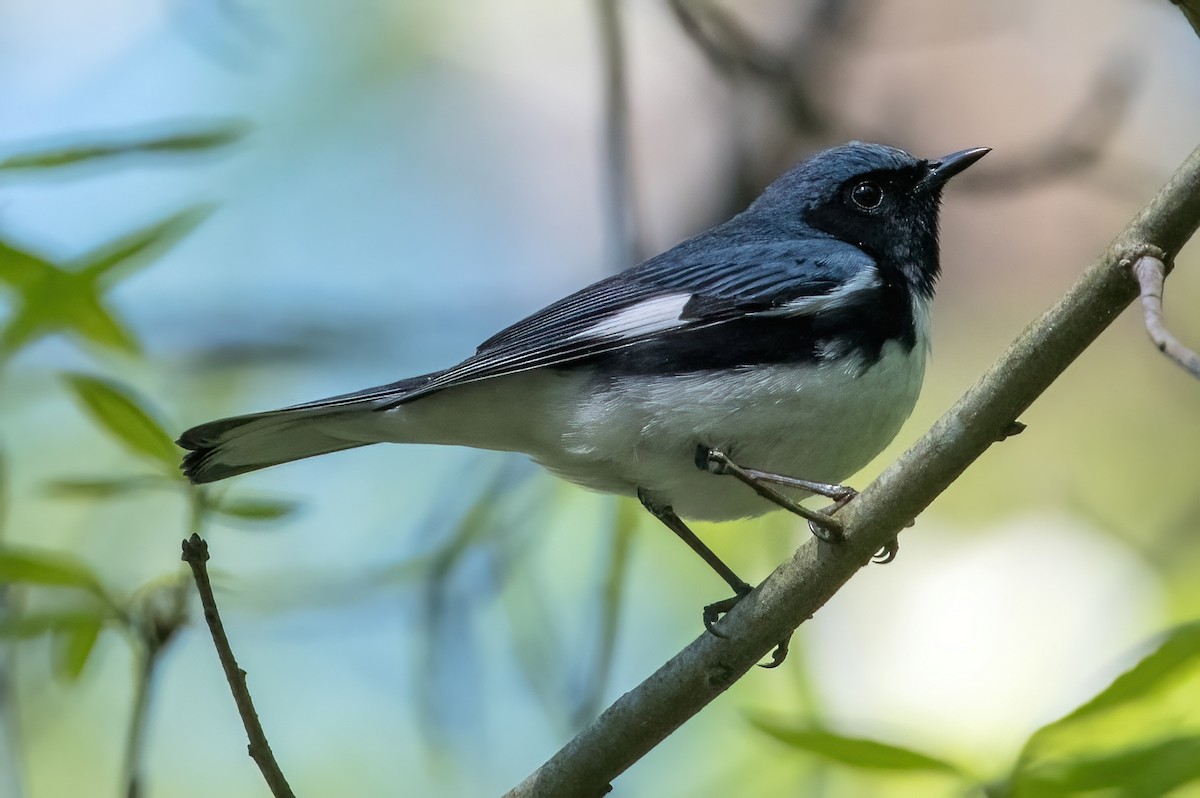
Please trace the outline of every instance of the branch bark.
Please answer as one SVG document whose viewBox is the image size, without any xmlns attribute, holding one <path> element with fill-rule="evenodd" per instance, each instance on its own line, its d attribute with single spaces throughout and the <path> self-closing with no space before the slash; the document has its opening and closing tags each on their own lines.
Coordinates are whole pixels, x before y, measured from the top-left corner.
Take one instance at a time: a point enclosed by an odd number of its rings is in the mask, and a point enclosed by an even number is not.
<svg viewBox="0 0 1200 798">
<path fill-rule="evenodd" d="M 1016 419 L 1138 295 L 1138 284 L 1128 266 L 1144 254 L 1165 251 L 1167 264 L 1200 226 L 1200 151 L 1197 147 L 1166 184 L 1065 295 L 1026 329 L 978 381 L 925 435 L 838 514 L 846 527 L 846 541 L 833 546 L 811 539 L 720 622 L 725 639 L 705 633 L 615 703 L 528 778 L 507 794 L 507 798 L 597 796 L 607 793 L 613 780 L 741 677 L 808 618 L 943 491 L 993 443 L 1003 439 Z"/>
<path fill-rule="evenodd" d="M 182 558 L 190 566 L 201 601 L 205 619 L 213 639 L 216 650 L 249 739 L 248 752 L 258 766 L 274 798 L 295 798 L 293 793 L 272 752 L 260 722 L 246 683 L 246 672 L 238 666 L 221 622 L 206 565 L 209 555 L 207 542 L 194 533 L 182 542 Z"/>
<path fill-rule="evenodd" d="M 1200 355 L 1183 345 L 1167 328 L 1163 314 L 1163 300 L 1164 280 L 1168 269 L 1159 257 L 1146 253 L 1131 266 L 1140 286 L 1144 320 L 1149 335 L 1155 345 L 1164 355 L 1196 377 L 1200 379 Z"/>
</svg>

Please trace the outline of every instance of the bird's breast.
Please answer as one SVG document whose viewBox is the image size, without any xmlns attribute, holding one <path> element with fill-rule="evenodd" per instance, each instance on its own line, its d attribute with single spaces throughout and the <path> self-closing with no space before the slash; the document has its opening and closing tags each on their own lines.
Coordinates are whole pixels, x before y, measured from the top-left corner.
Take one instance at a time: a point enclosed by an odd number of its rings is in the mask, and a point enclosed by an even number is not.
<svg viewBox="0 0 1200 798">
<path fill-rule="evenodd" d="M 685 517 L 721 520 L 760 514 L 773 508 L 732 478 L 705 473 L 696 467 L 693 456 L 698 445 L 720 448 L 741 465 L 811 480 L 837 482 L 855 473 L 890 443 L 913 408 L 923 379 L 926 348 L 923 338 L 912 348 L 895 341 L 886 343 L 875 361 L 868 364 L 851 356 L 832 360 L 658 376 L 621 376 L 596 383 L 593 392 L 580 404 L 563 431 L 561 450 L 534 455 L 548 468 L 580 484 L 606 491 L 631 493 L 639 489 L 650 491 Z"/>
</svg>

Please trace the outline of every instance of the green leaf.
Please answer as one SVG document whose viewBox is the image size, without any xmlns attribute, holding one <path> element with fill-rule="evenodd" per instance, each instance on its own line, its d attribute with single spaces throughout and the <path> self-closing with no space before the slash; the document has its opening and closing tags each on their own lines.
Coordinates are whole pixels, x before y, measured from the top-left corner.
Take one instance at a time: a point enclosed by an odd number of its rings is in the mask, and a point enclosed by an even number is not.
<svg viewBox="0 0 1200 798">
<path fill-rule="evenodd" d="M 1200 780 L 1200 736 L 1171 738 L 1146 745 L 1097 756 L 1052 763 L 1037 767 L 1023 773 L 1013 782 L 1012 793 L 1017 798 L 1060 798 L 1064 796 L 1092 794 L 1102 791 L 1104 795 L 1125 798 L 1158 798 L 1185 784 Z"/>
<path fill-rule="evenodd" d="M 91 479 L 65 479 L 50 481 L 46 486 L 47 493 L 53 496 L 68 499 L 99 500 L 117 497 L 125 494 L 144 490 L 177 485 L 176 481 L 158 475 L 121 477 L 108 479 L 103 478 Z"/>
<path fill-rule="evenodd" d="M 1188 718 L 1188 712 L 1195 707 L 1195 690 L 1200 677 L 1200 621 L 1173 628 L 1163 639 L 1160 646 L 1090 700 L 1066 716 L 1037 730 L 1026 743 L 1008 780 L 1012 794 L 1021 798 L 1066 795 L 1112 787 L 1116 796 L 1157 796 L 1200 777 L 1200 724 Z"/>
<path fill-rule="evenodd" d="M 197 130 L 123 141 L 114 141 L 51 147 L 12 156 L 0 160 L 0 171 L 31 170 L 43 170 L 135 154 L 180 154 L 206 151 L 229 145 L 244 136 L 247 129 L 245 125 L 234 122 Z"/>
<path fill-rule="evenodd" d="M 83 627 L 90 627 L 97 622 L 102 624 L 112 615 L 98 605 L 94 610 L 74 610 L 28 614 L 14 614 L 0 617 L 0 638 L 17 639 L 30 639 L 51 633 L 66 632 Z"/>
<path fill-rule="evenodd" d="M 1168 633 L 1158 648 L 1139 662 L 1135 667 L 1119 676 L 1103 691 L 1056 723 L 1073 722 L 1129 702 L 1136 701 L 1162 687 L 1163 683 L 1179 675 L 1185 675 L 1200 666 L 1200 622 L 1193 622 L 1175 628 Z"/>
<path fill-rule="evenodd" d="M 85 622 L 75 626 L 65 628 L 55 633 L 54 664 L 56 675 L 68 681 L 78 681 L 93 651 L 103 624 L 98 617 L 89 622 Z"/>
<path fill-rule="evenodd" d="M 111 314 L 90 282 L 70 273 L 55 270 L 46 274 L 25 290 L 22 300 L 0 337 L 0 351 L 13 352 L 42 337 L 60 331 L 69 333 L 96 344 L 132 354 L 138 354 L 141 348 L 133 335 Z"/>
<path fill-rule="evenodd" d="M 210 205 L 198 205 L 183 210 L 110 241 L 82 256 L 67 266 L 69 271 L 89 280 L 108 275 L 117 267 L 127 268 L 148 263 L 152 258 L 143 256 L 160 254 L 181 239 L 207 218 L 215 209 Z M 105 285 L 111 285 L 110 279 Z"/>
<path fill-rule="evenodd" d="M 86 565 L 57 553 L 18 548 L 3 545 L 0 549 L 0 583 L 15 583 L 80 588 L 107 600 L 107 595 L 98 579 Z"/>
<path fill-rule="evenodd" d="M 0 241 L 0 281 L 13 288 L 20 289 L 30 286 L 49 270 L 53 268 L 42 258 L 14 247 L 7 243 Z"/>
<path fill-rule="evenodd" d="M 171 438 L 161 426 L 123 389 L 108 381 L 82 374 L 68 374 L 66 378 L 77 399 L 93 418 L 116 439 L 136 453 L 147 457 L 166 467 L 171 474 L 176 474 L 180 455 Z"/>
<path fill-rule="evenodd" d="M 299 507 L 299 503 L 288 500 L 261 498 L 243 498 L 222 501 L 212 508 L 216 512 L 222 515 L 243 520 L 256 521 L 271 521 L 284 518 L 296 512 Z"/>
<path fill-rule="evenodd" d="M 104 346 L 135 354 L 141 351 L 137 340 L 104 304 L 103 291 L 109 289 L 125 274 L 144 265 L 196 226 L 212 209 L 205 206 L 198 206 L 172 215 L 97 248 L 66 268 L 12 246 L 0 243 L 0 280 L 11 287 L 16 295 L 13 309 L 0 335 L 0 356 L 12 353 L 45 336 L 61 332 Z"/>
<path fill-rule="evenodd" d="M 865 770 L 918 771 L 939 773 L 958 776 L 964 775 L 962 770 L 948 761 L 913 750 L 866 739 L 847 737 L 820 729 L 809 727 L 790 726 L 762 718 L 750 718 L 752 725 L 779 741 L 792 747 L 812 753 L 837 763 Z"/>
</svg>

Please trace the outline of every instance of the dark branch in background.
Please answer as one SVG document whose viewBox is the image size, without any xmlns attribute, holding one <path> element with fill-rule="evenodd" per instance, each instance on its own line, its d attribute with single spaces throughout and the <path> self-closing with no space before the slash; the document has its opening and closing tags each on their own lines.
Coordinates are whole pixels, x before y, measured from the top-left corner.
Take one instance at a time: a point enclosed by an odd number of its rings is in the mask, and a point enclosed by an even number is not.
<svg viewBox="0 0 1200 798">
<path fill-rule="evenodd" d="M 143 793 L 142 787 L 141 764 L 145 740 L 145 732 L 148 716 L 150 692 L 154 674 L 159 660 L 160 649 L 153 647 L 146 647 L 139 653 L 135 676 L 134 697 L 126 745 L 124 768 L 127 798 L 139 798 Z"/>
<path fill-rule="evenodd" d="M 165 591 L 157 590 L 150 593 L 137 617 L 127 617 L 126 626 L 137 638 L 137 667 L 135 675 L 134 698 L 126 746 L 124 769 L 127 798 L 139 798 L 142 794 L 141 766 L 145 745 L 145 732 L 149 715 L 151 691 L 161 656 L 167 646 L 186 622 L 185 586 L 183 582 L 171 586 Z M 166 596 L 167 603 L 158 602 L 159 596 Z"/>
<path fill-rule="evenodd" d="M 811 71 L 796 66 L 791 60 L 761 45 L 745 27 L 729 12 L 705 0 L 670 0 L 670 7 L 683 30 L 715 69 L 728 78 L 756 80 L 767 90 L 798 131 L 813 134 L 825 133 L 829 127 L 828 112 L 819 108 L 806 76 Z M 830 23 L 837 18 L 828 7 L 835 4 L 823 2 L 813 11 L 811 23 L 804 28 L 816 34 L 808 37 L 811 45 L 822 51 L 826 49 L 820 45 L 832 32 Z M 816 59 L 806 58 L 804 64 L 811 65 L 819 63 Z"/>
<path fill-rule="evenodd" d="M 1092 167 L 1102 158 L 1126 114 L 1142 75 L 1140 63 L 1131 58 L 1119 57 L 1109 61 L 1096 79 L 1092 89 L 1076 109 L 1054 133 L 1044 137 L 1044 143 L 1009 157 L 1003 170 L 983 170 L 977 175 L 963 175 L 962 186 L 975 191 L 1012 191 L 1023 190 L 1074 175 Z"/>
<path fill-rule="evenodd" d="M 791 136 L 773 146 L 739 152 L 732 186 L 725 192 L 730 204 L 720 210 L 723 217 L 739 211 L 764 188 L 764 182 L 795 161 L 796 150 L 813 151 L 848 138 L 894 140 L 901 124 L 879 124 L 880 133 L 873 134 L 840 118 L 837 107 L 824 107 L 816 98 L 835 94 L 838 78 L 846 71 L 846 61 L 860 50 L 855 40 L 870 20 L 872 3 L 825 0 L 815 3 L 802 25 L 798 37 L 784 50 L 776 51 L 759 41 L 732 13 L 709 0 L 667 0 L 683 31 L 719 74 L 734 85 L 756 87 L 763 91 L 791 129 Z M 1021 190 L 1070 177 L 1093 167 L 1104 155 L 1129 108 L 1142 72 L 1133 57 L 1110 60 L 1085 98 L 1059 128 L 1025 151 L 1008 156 L 1003 173 L 984 168 L 963 176 L 961 186 L 983 192 Z M 1142 170 L 1130 170 L 1135 183 Z M 1190 6 L 1200 5 L 1200 0 L 1183 0 Z"/>
<path fill-rule="evenodd" d="M 1132 264 L 1132 270 L 1138 281 L 1140 287 L 1144 318 L 1147 331 L 1158 350 L 1196 377 L 1200 379 L 1200 357 L 1177 340 L 1166 327 L 1163 315 L 1163 294 L 1164 282 L 1167 269 L 1160 254 L 1145 254 Z"/>
<path fill-rule="evenodd" d="M 628 85 L 625 68 L 624 49 L 618 0 L 596 0 L 601 44 L 604 91 L 605 148 L 604 201 L 610 268 L 615 272 L 629 267 L 644 259 L 636 224 L 637 212 L 632 177 L 630 142 Z"/>
<path fill-rule="evenodd" d="M 840 122 L 832 109 L 823 107 L 816 98 L 833 95 L 848 42 L 862 26 L 864 4 L 853 0 L 823 0 L 814 4 L 799 29 L 800 33 L 780 54 L 760 42 L 734 15 L 709 0 L 668 0 L 672 12 L 686 35 L 719 75 L 733 86 L 735 102 L 748 90 L 757 89 L 765 94 L 785 122 L 786 130 L 766 143 L 759 141 L 750 146 L 740 140 L 727 149 L 731 152 L 730 185 L 718 193 L 726 202 L 713 215 L 721 220 L 739 212 L 762 191 L 766 181 L 794 162 L 797 149 L 819 149 L 819 142 L 840 137 Z"/>
<path fill-rule="evenodd" d="M 238 666 L 221 622 L 206 567 L 209 556 L 207 543 L 197 533 L 182 541 L 182 558 L 191 567 L 206 621 L 249 740 L 248 751 L 256 763 L 275 798 L 294 798 L 294 794 L 277 764 L 263 730 L 246 684 L 246 673 Z"/>
<path fill-rule="evenodd" d="M 1137 295 L 1137 284 L 1126 264 L 1152 251 L 1174 256 L 1200 225 L 1200 151 L 1198 147 L 1168 182 L 1059 302 L 1031 324 L 979 381 L 919 441 L 840 512 L 847 538 L 834 546 L 810 539 L 719 623 L 725 638 L 705 633 L 638 686 L 626 694 L 508 795 L 512 798 L 531 796 L 600 796 L 609 790 L 610 782 L 728 688 L 820 608 L 846 582 L 1010 428 L 1019 415 L 1066 369 Z"/>
<path fill-rule="evenodd" d="M 1178 6 L 1180 10 L 1191 25 L 1197 36 L 1200 36 L 1200 0 L 1171 0 L 1171 2 Z"/>
</svg>

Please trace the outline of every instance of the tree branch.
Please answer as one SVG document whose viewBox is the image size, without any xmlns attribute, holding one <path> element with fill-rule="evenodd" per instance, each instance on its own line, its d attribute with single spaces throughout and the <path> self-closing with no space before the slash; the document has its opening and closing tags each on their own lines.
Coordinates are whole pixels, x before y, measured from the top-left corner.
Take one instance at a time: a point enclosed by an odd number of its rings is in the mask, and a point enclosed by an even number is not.
<svg viewBox="0 0 1200 798">
<path fill-rule="evenodd" d="M 1163 314 L 1163 296 L 1164 282 L 1167 269 L 1162 259 L 1155 254 L 1144 254 L 1131 266 L 1140 286 L 1144 320 L 1148 334 L 1160 352 L 1196 377 L 1200 379 L 1200 355 L 1183 345 L 1170 331 L 1166 326 Z"/>
<path fill-rule="evenodd" d="M 620 271 L 642 260 L 632 176 L 629 128 L 629 98 L 618 0 L 596 0 L 601 39 L 602 67 L 604 85 L 605 213 L 608 230 L 606 238 L 610 242 L 612 271 Z"/>
<path fill-rule="evenodd" d="M 256 762 L 275 798 L 294 798 L 294 794 L 289 786 L 274 757 L 259 720 L 247 687 L 245 670 L 239 669 L 220 619 L 206 566 L 209 557 L 207 542 L 194 532 L 182 545 L 182 558 L 191 567 L 204 613 L 222 666 L 249 739 L 248 753 Z"/>
<path fill-rule="evenodd" d="M 1004 355 L 926 434 L 838 514 L 846 528 L 846 541 L 833 546 L 811 539 L 723 619 L 720 626 L 727 639 L 704 633 L 636 688 L 625 694 L 540 768 L 507 794 L 508 798 L 598 796 L 608 791 L 610 782 L 730 686 L 808 618 L 946 488 L 993 443 L 1003 438 L 1020 415 L 1138 294 L 1138 285 L 1125 264 L 1157 249 L 1174 256 L 1200 225 L 1200 151 L 1198 147 L 1167 183 L 1068 292 L 1015 340 Z"/>
</svg>

